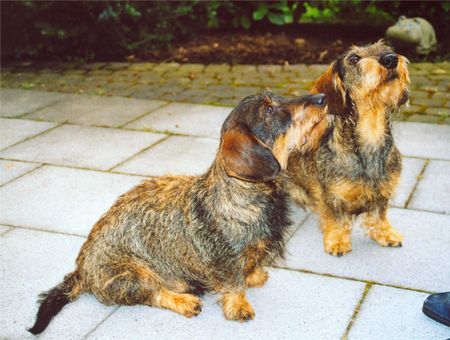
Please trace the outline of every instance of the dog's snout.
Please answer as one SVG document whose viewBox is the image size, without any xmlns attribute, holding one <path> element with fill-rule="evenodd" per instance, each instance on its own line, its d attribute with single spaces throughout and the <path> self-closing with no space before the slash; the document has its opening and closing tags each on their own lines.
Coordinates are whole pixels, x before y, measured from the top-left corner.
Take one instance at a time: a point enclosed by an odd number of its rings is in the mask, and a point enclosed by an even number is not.
<svg viewBox="0 0 450 340">
<path fill-rule="evenodd" d="M 380 64 L 389 69 L 393 69 L 397 67 L 398 63 L 398 58 L 396 54 L 392 53 L 388 53 L 383 55 L 382 55 L 379 60 Z"/>
<path fill-rule="evenodd" d="M 325 105 L 326 103 L 326 98 L 325 94 L 317 94 L 312 97 L 312 103 L 317 106 L 321 107 Z"/>
</svg>

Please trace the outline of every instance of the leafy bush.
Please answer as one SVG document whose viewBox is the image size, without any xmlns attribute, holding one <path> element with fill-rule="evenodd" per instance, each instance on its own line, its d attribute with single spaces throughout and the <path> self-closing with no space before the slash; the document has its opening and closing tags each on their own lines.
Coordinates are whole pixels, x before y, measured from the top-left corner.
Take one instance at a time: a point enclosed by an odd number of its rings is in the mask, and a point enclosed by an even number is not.
<svg viewBox="0 0 450 340">
<path fill-rule="evenodd" d="M 148 51 L 153 49 L 170 48 L 174 40 L 181 39 L 189 39 L 205 30 L 228 29 L 245 29 L 266 27 L 272 25 L 280 26 L 311 22 L 316 23 L 344 22 L 349 23 L 366 23 L 387 26 L 395 22 L 400 15 L 421 16 L 431 21 L 441 35 L 448 39 L 450 2 L 418 2 L 396 1 L 387 2 L 354 0 L 350 1 L 329 0 L 311 1 L 289 1 L 285 0 L 240 2 L 236 1 L 97 1 L 1 1 L 1 58 L 19 59 L 23 58 L 106 59 L 122 58 L 126 55 Z"/>
</svg>

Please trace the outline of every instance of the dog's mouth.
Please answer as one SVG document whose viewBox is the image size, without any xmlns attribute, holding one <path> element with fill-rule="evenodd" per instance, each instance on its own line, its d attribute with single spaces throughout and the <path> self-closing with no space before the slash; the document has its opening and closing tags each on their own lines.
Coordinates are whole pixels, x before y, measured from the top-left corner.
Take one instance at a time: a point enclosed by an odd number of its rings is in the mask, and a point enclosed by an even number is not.
<svg viewBox="0 0 450 340">
<path fill-rule="evenodd" d="M 307 127 L 303 137 L 302 136 L 301 142 L 299 146 L 299 149 L 301 149 L 308 143 L 310 135 L 314 130 L 322 121 L 325 117 L 326 116 L 318 116 L 311 120 L 310 126 Z"/>
<path fill-rule="evenodd" d="M 404 91 L 398 103 L 398 106 L 404 105 L 408 100 L 409 99 L 409 95 L 408 91 Z"/>
<path fill-rule="evenodd" d="M 386 82 L 388 82 L 398 79 L 399 77 L 397 70 L 390 70 L 387 75 L 386 78 Z"/>
</svg>

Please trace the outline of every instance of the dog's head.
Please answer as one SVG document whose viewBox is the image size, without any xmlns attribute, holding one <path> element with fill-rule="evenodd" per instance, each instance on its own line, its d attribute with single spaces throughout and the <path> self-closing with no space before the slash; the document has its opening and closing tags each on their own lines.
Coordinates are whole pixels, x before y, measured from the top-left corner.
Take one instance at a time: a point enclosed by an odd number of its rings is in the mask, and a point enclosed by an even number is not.
<svg viewBox="0 0 450 340">
<path fill-rule="evenodd" d="M 324 118 L 326 110 L 326 102 L 324 94 L 308 95 L 290 100 L 265 91 L 263 94 L 248 97 L 241 101 L 228 117 L 222 127 L 219 157 L 223 162 L 226 172 L 229 176 L 253 182 L 260 182 L 272 180 L 286 167 L 289 154 L 295 147 L 301 147 L 308 135 L 320 121 Z"/>
<path fill-rule="evenodd" d="M 342 57 L 333 62 L 329 68 L 318 80 L 315 84 L 313 92 L 326 93 L 330 113 L 340 115 L 348 113 L 351 109 L 352 102 L 358 105 L 364 103 L 374 107 L 381 107 L 397 108 L 408 100 L 408 88 L 410 81 L 407 68 L 408 60 L 403 56 L 394 53 L 392 49 L 381 40 L 376 43 L 361 47 L 354 46 Z"/>
</svg>

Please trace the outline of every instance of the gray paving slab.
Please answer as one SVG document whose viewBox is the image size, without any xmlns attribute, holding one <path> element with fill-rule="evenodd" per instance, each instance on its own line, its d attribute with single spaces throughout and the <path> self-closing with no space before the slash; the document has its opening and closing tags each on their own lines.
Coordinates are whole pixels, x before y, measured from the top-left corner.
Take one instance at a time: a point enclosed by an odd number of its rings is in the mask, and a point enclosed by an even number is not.
<svg viewBox="0 0 450 340">
<path fill-rule="evenodd" d="M 315 215 L 311 216 L 299 229 L 288 244 L 288 255 L 285 263 L 279 265 L 291 268 L 354 278 L 398 286 L 431 291 L 444 291 L 449 289 L 450 275 L 450 262 L 443 261 L 450 252 L 450 216 L 446 215 L 392 208 L 388 212 L 388 216 L 392 224 L 404 237 L 403 248 L 383 248 L 364 235 L 363 228 L 354 226 L 352 236 L 352 251 L 340 258 L 329 255 L 323 251 L 322 236 Z"/>
<path fill-rule="evenodd" d="M 219 137 L 222 124 L 225 119 L 232 110 L 228 107 L 177 103 L 173 103 L 154 111 L 154 112 L 130 124 L 126 125 L 126 127 L 137 129 L 149 129 L 161 131 L 170 131 L 174 133 L 179 133 L 197 136 L 215 137 Z"/>
<path fill-rule="evenodd" d="M 443 213 L 450 214 L 450 161 L 435 161 L 431 160 L 427 166 L 423 176 L 423 179 L 419 182 L 415 192 L 409 205 L 410 208 L 419 209 Z"/>
<path fill-rule="evenodd" d="M 428 294 L 387 287 L 377 286 L 373 286 L 366 297 L 348 337 L 349 340 L 356 339 L 360 340 L 369 339 L 387 339 L 410 340 L 408 339 L 439 340 L 450 338 L 450 328 L 434 321 L 425 316 L 422 312 L 422 305 Z"/>
<path fill-rule="evenodd" d="M 39 164 L 33 163 L 27 163 L 14 161 L 4 160 L 0 160 L 0 186 L 34 169 L 39 166 Z"/>
<path fill-rule="evenodd" d="M 124 193 L 142 181 L 141 177 L 65 168 L 45 166 L 0 188 L 0 223 L 75 234 L 87 236 L 93 225 L 103 213 L 107 211 L 120 194 Z"/>
<path fill-rule="evenodd" d="M 399 122 L 394 125 L 393 133 L 396 143 L 401 153 L 405 156 L 409 156 L 427 158 L 433 158 L 446 160 L 450 160 L 450 125 L 441 125 L 421 123 L 405 122 Z"/>
<path fill-rule="evenodd" d="M 362 293 L 364 285 L 357 282 L 328 278 L 281 270 L 272 270 L 267 284 L 262 288 L 248 290 L 248 298 L 255 310 L 255 319 L 247 323 L 241 323 L 224 320 L 220 306 L 216 303 L 218 296 L 207 296 L 204 300 L 204 305 L 201 313 L 196 318 L 188 319 L 169 311 L 142 306 L 122 307 L 96 329 L 89 339 L 175 339 L 312 339 L 337 339 L 342 336 L 356 304 Z"/>
<path fill-rule="evenodd" d="M 159 176 L 165 174 L 202 174 L 210 167 L 215 157 L 219 144 L 219 140 L 208 138 L 172 136 L 144 152 L 134 157 L 113 170 L 137 174 Z"/>
<path fill-rule="evenodd" d="M 17 89 L 11 89 L 1 88 L 0 93 L 0 116 L 5 117 L 16 117 L 57 102 L 68 97 L 66 94 L 62 94 L 38 91 L 34 91 Z"/>
<path fill-rule="evenodd" d="M 2 225 L 0 225 L 0 235 L 1 235 L 7 231 L 11 229 L 10 227 Z"/>
<path fill-rule="evenodd" d="M 16 229 L 0 237 L 0 265 L 2 276 L 0 294 L 0 337 L 8 339 L 31 339 L 36 338 L 25 330 L 33 325 L 38 306 L 36 302 L 39 294 L 51 288 L 60 282 L 66 274 L 73 270 L 79 249 L 84 240 L 83 238 L 69 236 L 51 233 Z M 80 339 L 92 329 L 104 318 L 110 313 L 114 311 L 114 307 L 107 307 L 99 303 L 91 296 L 86 295 L 81 297 L 75 302 L 68 305 L 54 318 L 47 329 L 39 338 L 44 339 Z"/>
<path fill-rule="evenodd" d="M 416 158 L 411 158 L 403 157 L 402 164 L 402 170 L 398 186 L 395 194 L 390 203 L 392 205 L 398 207 L 404 207 L 417 181 L 421 171 L 425 163 L 425 160 Z"/>
<path fill-rule="evenodd" d="M 27 116 L 27 118 L 58 122 L 67 122 L 77 124 L 116 127 L 123 125 L 146 113 L 148 113 L 165 104 L 167 102 L 152 100 L 144 100 L 116 97 L 108 97 L 81 95 L 74 95 L 67 99 L 37 111 Z"/>
<path fill-rule="evenodd" d="M 0 118 L 0 149 L 3 149 L 19 142 L 30 137 L 56 126 L 57 125 L 53 123 L 43 122 L 37 122 L 29 120 L 10 119 Z"/>
<path fill-rule="evenodd" d="M 131 157 L 138 152 L 165 137 L 165 135 L 136 131 L 129 131 L 117 129 L 103 128 L 69 125 L 63 125 L 43 135 L 41 135 L 12 147 L 0 153 L 0 157 L 12 159 L 81 167 L 96 169 L 106 170 Z"/>
</svg>

